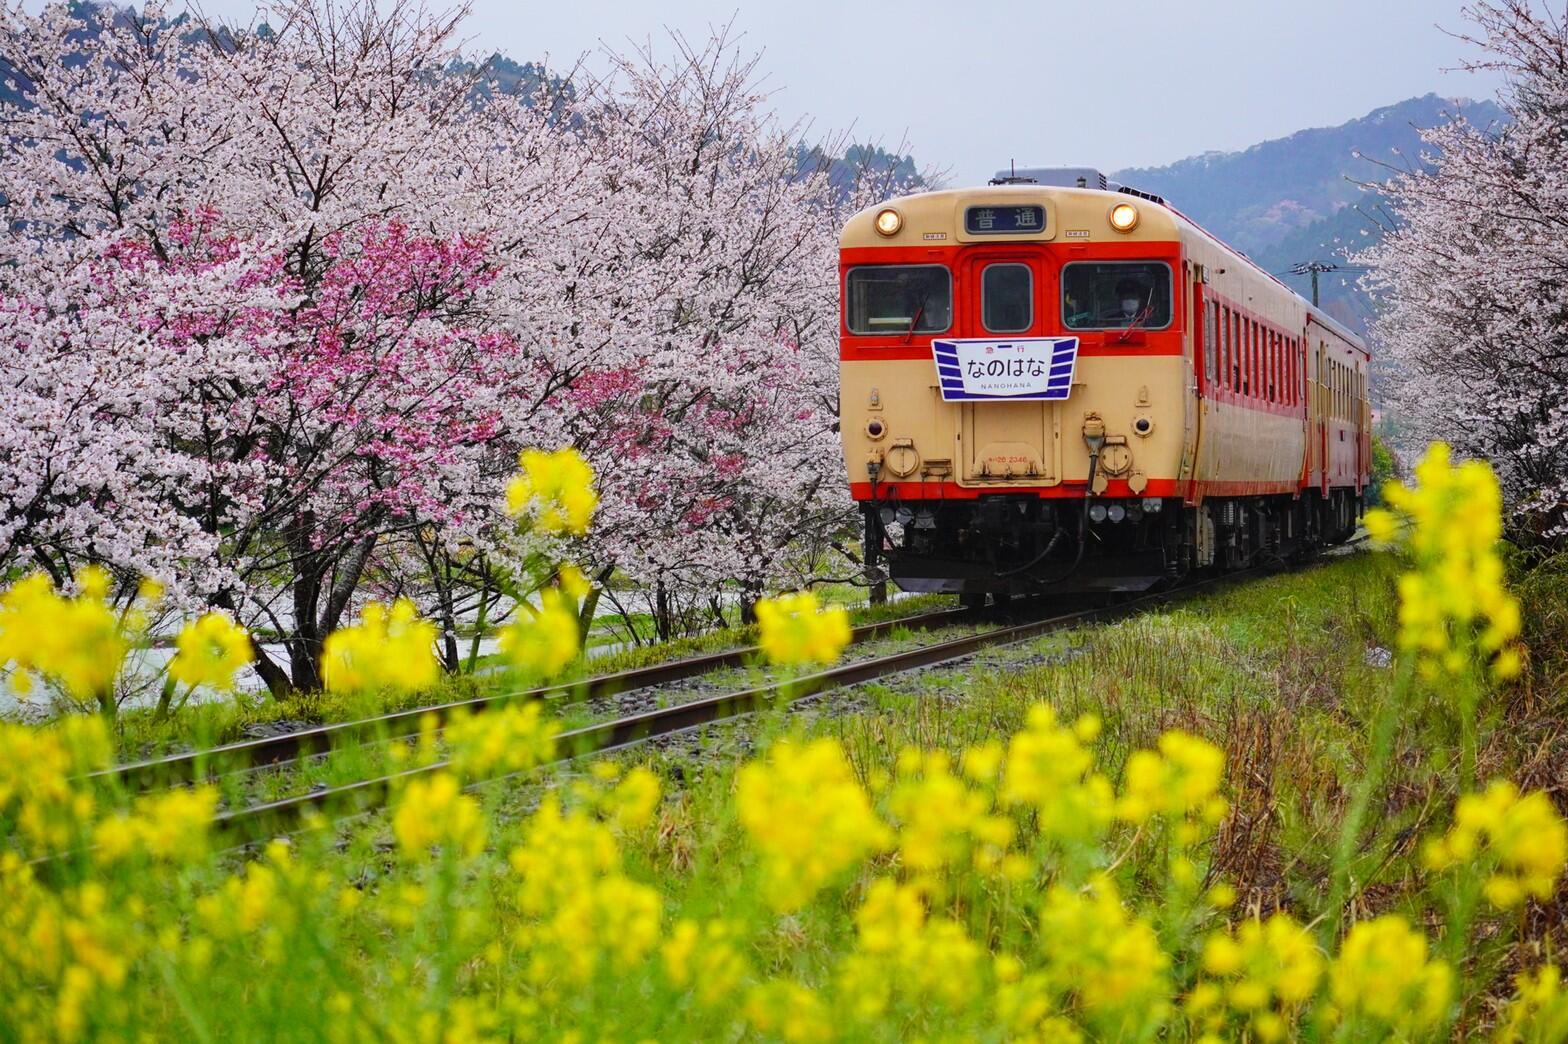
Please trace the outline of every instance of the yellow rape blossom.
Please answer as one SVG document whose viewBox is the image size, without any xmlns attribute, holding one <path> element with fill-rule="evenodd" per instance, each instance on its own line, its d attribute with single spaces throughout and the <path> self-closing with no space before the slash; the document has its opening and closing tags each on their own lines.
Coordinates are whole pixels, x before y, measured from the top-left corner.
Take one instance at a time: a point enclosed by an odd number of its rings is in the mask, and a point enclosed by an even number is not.
<svg viewBox="0 0 1568 1044">
<path fill-rule="evenodd" d="M 1123 791 L 1117 803 L 1117 815 L 1139 825 L 1157 814 L 1174 814 L 1212 825 L 1222 819 L 1229 807 L 1219 793 L 1223 778 L 1224 754 L 1220 749 L 1202 739 L 1178 730 L 1173 730 L 1160 735 L 1157 752 L 1144 750 L 1134 752 L 1127 761 Z"/>
<path fill-rule="evenodd" d="M 699 1004 L 712 1009 L 730 1001 L 752 974 L 750 965 L 739 943 L 740 933 L 738 926 L 723 920 L 715 920 L 700 924 L 690 919 L 675 923 L 668 939 L 661 948 L 663 967 L 671 983 L 681 989 L 690 988 Z"/>
<path fill-rule="evenodd" d="M 817 994 L 802 985 L 786 980 L 772 980 L 748 989 L 742 1008 L 747 1021 L 757 1032 L 773 1035 L 791 1044 L 812 1044 L 833 1039 L 834 1033 L 826 1006 Z"/>
<path fill-rule="evenodd" d="M 779 909 L 794 909 L 806 903 L 824 886 L 874 852 L 884 849 L 890 839 L 887 827 L 877 817 L 864 790 L 855 779 L 839 745 L 831 739 L 819 739 L 803 744 L 788 741 L 777 744 L 765 760 L 742 766 L 737 779 L 736 802 L 740 822 L 761 855 L 769 900 Z"/>
<path fill-rule="evenodd" d="M 326 638 L 323 651 L 323 676 L 328 691 L 343 692 L 388 689 L 399 691 L 415 691 L 432 687 L 439 678 L 440 668 L 433 649 L 437 634 L 434 624 L 418 618 L 413 602 L 401 597 L 389 608 L 380 603 L 369 603 L 362 611 L 359 623 L 335 631 Z"/>
<path fill-rule="evenodd" d="M 1326 962 L 1311 933 L 1287 914 L 1277 913 L 1264 922 L 1251 917 L 1234 930 L 1213 932 L 1202 949 L 1202 967 L 1207 979 L 1188 997 L 1187 1012 L 1210 1031 L 1222 1028 L 1225 1008 L 1247 1019 L 1252 1034 L 1261 1040 L 1277 1040 L 1303 1004 L 1315 996 Z"/>
<path fill-rule="evenodd" d="M 1164 1014 L 1169 1002 L 1168 957 L 1161 949 L 1153 926 L 1125 908 L 1113 883 L 1102 876 L 1085 889 L 1071 889 L 1058 884 L 1047 890 L 1041 914 L 1041 938 L 1047 969 L 1058 988 L 1075 991 L 1082 1007 L 1094 1021 L 1130 1036 Z"/>
<path fill-rule="evenodd" d="M 222 690 L 233 689 L 235 672 L 253 660 L 249 634 L 224 613 L 210 611 L 184 627 L 176 638 L 176 652 L 168 664 L 168 676 L 177 683 L 193 687 L 205 685 Z"/>
<path fill-rule="evenodd" d="M 558 676 L 577 658 L 580 650 L 580 625 L 575 601 L 561 589 L 552 587 L 540 592 L 540 606 L 530 615 L 523 615 L 502 629 L 499 635 L 500 652 L 515 669 L 532 680 L 548 681 Z"/>
<path fill-rule="evenodd" d="M 138 607 L 121 617 L 108 603 L 110 581 L 107 572 L 90 566 L 79 573 L 79 592 L 74 598 L 59 595 L 46 575 L 38 572 L 14 584 L 0 596 L 0 665 L 13 662 L 12 688 L 25 697 L 31 690 L 35 673 L 59 687 L 68 697 L 109 707 L 115 680 L 132 643 L 130 633 L 146 623 Z"/>
<path fill-rule="evenodd" d="M 662 795 L 658 777 L 646 767 L 638 766 L 626 774 L 600 801 L 601 810 L 615 826 L 622 830 L 639 830 L 649 825 L 659 805 Z"/>
<path fill-rule="evenodd" d="M 1422 852 L 1427 866 L 1437 871 L 1484 860 L 1491 870 L 1482 889 L 1492 905 L 1508 910 L 1530 896 L 1545 902 L 1555 894 L 1556 884 L 1568 860 L 1568 827 L 1544 793 L 1537 792 L 1521 795 L 1512 782 L 1501 780 L 1492 782 L 1482 794 L 1463 795 L 1456 806 L 1454 826 L 1444 835 L 1429 841 Z"/>
<path fill-rule="evenodd" d="M 1006 806 L 1031 805 L 1035 810 L 1040 833 L 1049 838 L 1093 839 L 1102 835 L 1110 820 L 1115 797 L 1107 779 L 1092 770 L 1094 762 L 1092 743 L 1099 730 L 1098 718 L 1086 717 L 1071 727 L 1059 723 L 1052 707 L 1042 704 L 1030 708 L 1025 728 L 1012 738 L 1004 759 L 1000 798 Z"/>
<path fill-rule="evenodd" d="M 1416 486 L 1389 483 L 1382 492 L 1388 507 L 1367 512 L 1366 526 L 1374 538 L 1405 553 L 1412 568 L 1399 578 L 1399 648 L 1414 656 L 1427 678 L 1461 673 L 1474 652 L 1490 660 L 1493 674 L 1508 678 L 1520 670 L 1521 652 L 1516 642 L 1522 624 L 1518 603 L 1504 587 L 1504 567 L 1496 549 L 1501 538 L 1501 492 L 1491 466 L 1475 459 L 1453 466 L 1448 446 L 1434 442 L 1415 469 Z"/>
<path fill-rule="evenodd" d="M 539 702 L 526 702 L 476 714 L 456 711 L 443 732 L 449 749 L 449 760 L 458 775 L 467 780 L 477 780 L 527 770 L 553 759 L 555 752 L 555 738 L 560 729 L 558 722 L 546 718 Z"/>
<path fill-rule="evenodd" d="M 821 606 L 813 592 L 806 591 L 758 601 L 755 609 L 759 630 L 759 643 L 767 662 L 780 666 L 799 666 L 811 664 L 830 664 L 837 660 L 852 637 L 847 611 L 841 606 Z"/>
<path fill-rule="evenodd" d="M 557 795 L 548 795 L 525 825 L 523 843 L 511 852 L 510 862 L 519 877 L 518 904 L 529 923 L 518 931 L 518 938 L 531 945 L 530 976 L 541 981 L 563 971 L 574 982 L 586 982 L 601 966 L 628 969 L 653 951 L 658 942 L 661 902 L 655 889 L 630 879 L 622 870 L 620 851 L 611 829 L 578 808 L 564 813 Z"/>
<path fill-rule="evenodd" d="M 526 449 L 519 456 L 520 471 L 511 479 L 506 490 L 507 512 L 515 517 L 530 515 L 532 528 L 540 533 L 581 535 L 587 532 L 598 503 L 593 469 L 576 449 L 568 447 L 553 451 Z"/>
<path fill-rule="evenodd" d="M 1352 1021 L 1368 1019 L 1407 1033 L 1434 1027 L 1444 1018 L 1451 998 L 1452 971 L 1444 961 L 1429 958 L 1427 939 L 1402 917 L 1390 914 L 1357 923 L 1346 935 L 1330 970 L 1331 995 L 1341 1017 Z"/>
<path fill-rule="evenodd" d="M 478 800 L 462 793 L 457 777 L 442 771 L 428 778 L 412 780 L 404 789 L 396 804 L 392 819 L 393 832 L 403 856 L 411 860 L 425 859 L 435 845 L 449 846 L 463 856 L 472 857 L 481 851 L 485 842 L 486 825 Z"/>
<path fill-rule="evenodd" d="M 856 1013 L 863 1018 L 880 1017 L 895 990 L 918 1006 L 934 1000 L 952 1009 L 960 1008 L 978 995 L 985 952 L 958 923 L 946 918 L 929 918 L 918 888 L 883 877 L 872 883 L 855 918 L 858 948 L 846 958 L 840 972 L 842 993 L 855 999 Z"/>
<path fill-rule="evenodd" d="M 901 752 L 897 766 L 897 779 L 889 796 L 889 809 L 899 824 L 898 845 L 903 862 L 915 872 L 930 872 L 955 863 L 967 853 L 975 827 L 988 817 L 990 802 L 987 796 L 973 789 L 951 771 L 949 757 L 943 752 L 910 748 Z M 1011 837 L 1011 821 L 998 819 L 991 832 L 1000 834 L 1002 848 Z"/>
<path fill-rule="evenodd" d="M 1560 970 L 1554 965 L 1548 964 L 1529 972 L 1520 973 L 1515 980 L 1516 994 L 1507 1007 L 1505 1016 L 1497 1028 L 1494 1039 L 1499 1044 L 1552 1044 L 1568 1039 L 1568 989 L 1564 985 Z"/>
<path fill-rule="evenodd" d="M 95 858 L 102 863 L 113 863 L 133 854 L 141 854 L 158 861 L 184 863 L 195 861 L 206 852 L 209 832 L 217 808 L 218 792 L 208 785 L 192 788 L 181 788 L 139 799 L 132 813 L 108 818 L 97 824 L 93 837 Z"/>
<path fill-rule="evenodd" d="M 90 791 L 73 785 L 74 778 L 109 766 L 112 750 L 107 727 L 99 717 L 70 716 L 47 728 L 0 723 L 0 820 L 10 820 L 25 851 L 37 854 L 60 851 L 80 841 L 90 828 L 96 804 Z"/>
</svg>

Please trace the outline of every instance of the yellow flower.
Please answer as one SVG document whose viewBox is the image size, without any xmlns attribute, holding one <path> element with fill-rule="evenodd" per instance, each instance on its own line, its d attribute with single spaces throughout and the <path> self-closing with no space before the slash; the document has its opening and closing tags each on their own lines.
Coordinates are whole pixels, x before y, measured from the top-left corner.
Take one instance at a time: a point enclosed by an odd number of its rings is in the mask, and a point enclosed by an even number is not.
<svg viewBox="0 0 1568 1044">
<path fill-rule="evenodd" d="M 785 980 L 772 980 L 747 990 L 742 1008 L 745 1019 L 759 1033 L 776 1036 L 791 1044 L 809 1044 L 833 1039 L 834 1033 L 826 1007 L 816 993 L 801 985 Z"/>
<path fill-rule="evenodd" d="M 209 833 L 217 807 L 218 793 L 210 785 L 191 788 L 181 788 L 139 799 L 133 813 L 103 820 L 94 828 L 94 856 L 100 863 L 112 863 L 138 852 L 158 861 L 177 863 L 192 862 L 206 853 Z"/>
<path fill-rule="evenodd" d="M 1452 985 L 1451 968 L 1441 960 L 1429 959 L 1427 939 L 1399 915 L 1386 915 L 1358 923 L 1348 932 L 1332 965 L 1330 975 L 1332 999 L 1344 1017 L 1352 1020 L 1369 1018 L 1407 1033 L 1432 1027 L 1443 1019 L 1449 1004 Z"/>
<path fill-rule="evenodd" d="M 1508 1006 L 1505 1018 L 1498 1027 L 1494 1039 L 1499 1044 L 1548 1044 L 1568 1039 L 1568 989 L 1564 988 L 1560 969 L 1548 963 L 1530 972 L 1522 972 L 1515 978 L 1516 994 Z"/>
<path fill-rule="evenodd" d="M 820 606 L 814 593 L 807 591 L 760 600 L 755 608 L 759 631 L 759 644 L 768 663 L 781 666 L 797 666 L 809 664 L 830 664 L 837 660 L 852 637 L 847 611 L 841 606 Z"/>
<path fill-rule="evenodd" d="M 529 678 L 539 681 L 548 681 L 558 676 L 576 659 L 580 650 L 580 628 L 576 605 L 560 588 L 547 588 L 540 593 L 541 602 L 537 612 L 530 616 L 521 617 L 501 630 L 499 637 L 500 650 L 514 668 Z"/>
<path fill-rule="evenodd" d="M 1557 881 L 1568 861 L 1568 826 L 1543 792 L 1522 795 L 1510 781 L 1494 781 L 1481 795 L 1463 795 L 1457 804 L 1454 824 L 1447 834 L 1429 841 L 1422 852 L 1429 868 L 1442 871 L 1459 864 L 1472 864 L 1483 857 L 1492 868 L 1483 889 L 1492 904 L 1505 909 L 1516 906 L 1527 897 L 1548 901 L 1555 893 Z"/>
<path fill-rule="evenodd" d="M 803 745 L 787 741 L 776 744 L 765 761 L 743 765 L 737 778 L 736 803 L 740 822 L 762 857 L 767 897 L 777 909 L 797 909 L 846 870 L 887 845 L 890 832 L 874 813 L 867 795 L 855 779 L 838 743 L 822 738 Z"/>
<path fill-rule="evenodd" d="M 1368 530 L 1380 541 L 1404 552 L 1412 568 L 1399 578 L 1399 647 L 1415 657 L 1425 677 L 1462 673 L 1474 654 L 1489 660 L 1495 677 L 1516 675 L 1523 659 L 1517 641 L 1521 623 L 1518 602 L 1504 589 L 1504 567 L 1496 549 L 1502 534 L 1500 488 L 1489 464 L 1474 459 L 1453 467 L 1447 445 L 1434 442 L 1415 471 L 1418 484 L 1412 488 L 1393 482 L 1383 489 L 1388 508 L 1367 513 Z"/>
<path fill-rule="evenodd" d="M 334 632 L 326 638 L 323 651 L 323 670 L 325 686 L 331 691 L 343 692 L 386 689 L 415 692 L 433 686 L 439 678 L 440 668 L 433 651 L 437 633 L 434 625 L 418 618 L 413 602 L 401 597 L 389 608 L 379 603 L 369 603 L 362 611 L 359 623 Z"/>
<path fill-rule="evenodd" d="M 928 918 L 924 902 L 917 888 L 884 877 L 872 883 L 855 917 L 858 939 L 857 950 L 847 957 L 841 970 L 842 992 L 861 997 L 857 1013 L 864 1018 L 879 1018 L 894 990 L 904 995 L 911 1004 L 922 1005 L 934 1000 L 952 1009 L 960 1008 L 978 995 L 985 951 L 966 935 L 961 925 L 947 918 Z"/>
<path fill-rule="evenodd" d="M 235 672 L 252 660 L 252 652 L 249 634 L 224 613 L 209 612 L 183 628 L 176 639 L 176 652 L 168 666 L 169 676 L 177 683 L 189 686 L 208 685 L 221 690 L 233 689 Z"/>
<path fill-rule="evenodd" d="M 1103 876 L 1081 891 L 1054 884 L 1046 894 L 1041 916 L 1041 939 L 1048 971 L 1059 988 L 1075 991 L 1082 1006 L 1099 1024 L 1126 1028 L 1129 1036 L 1164 1011 L 1169 1002 L 1168 957 L 1161 949 L 1154 928 L 1145 920 L 1128 912 L 1112 882 Z"/>
<path fill-rule="evenodd" d="M 126 630 L 144 622 L 140 612 L 127 613 L 124 621 L 107 602 L 110 584 L 108 574 L 98 567 L 87 567 L 79 575 L 79 595 L 70 599 L 58 594 L 44 573 L 32 574 L 0 594 L 0 665 L 10 662 L 16 666 L 13 683 L 24 695 L 30 692 L 36 672 L 75 699 L 101 701 L 108 699 L 132 641 Z"/>
<path fill-rule="evenodd" d="M 1032 805 L 1041 834 L 1048 838 L 1085 840 L 1100 837 L 1110 822 L 1114 801 L 1113 789 L 1103 776 L 1091 771 L 1095 758 L 1091 746 L 1093 730 L 1059 725 L 1052 707 L 1042 704 L 1030 708 L 1025 729 L 1014 735 L 1006 751 L 999 797 L 1004 806 Z"/>
<path fill-rule="evenodd" d="M 475 780 L 524 771 L 551 760 L 555 753 L 555 738 L 561 726 L 555 721 L 545 718 L 541 705 L 535 702 L 511 705 L 479 714 L 470 714 L 460 710 L 453 715 L 443 734 L 449 749 L 449 759 L 454 769 L 463 779 Z"/>
<path fill-rule="evenodd" d="M 486 824 L 478 800 L 462 793 L 456 776 L 443 772 L 424 779 L 415 779 L 406 786 L 395 807 L 392 819 L 393 831 L 403 855 L 411 861 L 427 858 L 433 846 L 448 845 L 465 857 L 477 855 L 485 845 Z"/>
<path fill-rule="evenodd" d="M 91 824 L 95 807 L 92 792 L 79 784 L 81 776 L 108 766 L 113 755 L 108 731 L 101 717 L 72 715 L 47 728 L 0 723 L 0 819 L 12 825 L 25 853 L 57 852 L 82 841 Z"/>
<path fill-rule="evenodd" d="M 563 972 L 572 982 L 585 982 L 602 966 L 630 968 L 649 954 L 658 943 L 661 905 L 657 891 L 628 878 L 622 870 L 620 852 L 612 831 L 580 809 L 563 814 L 557 795 L 547 795 L 525 825 L 523 843 L 512 851 L 510 861 L 520 880 L 517 904 L 528 921 L 520 936 L 533 944 L 528 975 L 541 982 Z"/>
<path fill-rule="evenodd" d="M 506 492 L 508 513 L 517 518 L 534 512 L 532 527 L 540 533 L 581 535 L 587 532 L 598 504 L 593 469 L 577 450 L 568 447 L 551 452 L 534 449 L 524 450 L 519 457 L 520 472 L 510 480 Z"/>
<path fill-rule="evenodd" d="M 640 830 L 651 822 L 661 800 L 661 789 L 658 778 L 646 767 L 638 766 L 625 775 L 600 802 L 603 811 L 617 827 L 623 830 Z"/>
<path fill-rule="evenodd" d="M 675 925 L 660 951 L 665 971 L 672 984 L 679 988 L 692 987 L 698 1003 L 706 1007 L 717 1007 L 731 1001 L 743 983 L 751 977 L 751 967 L 737 941 L 740 937 L 739 927 L 727 921 L 715 920 L 702 924 L 689 920 L 682 920 Z"/>
<path fill-rule="evenodd" d="M 972 789 L 951 772 L 949 759 L 944 752 L 925 752 L 912 748 L 902 752 L 897 765 L 897 780 L 889 797 L 889 809 L 900 825 L 898 843 L 903 862 L 916 872 L 934 871 L 963 857 L 970 847 L 970 833 L 989 811 L 990 803 L 985 795 Z M 1010 832 L 1000 847 L 1005 848 Z"/>
<path fill-rule="evenodd" d="M 1223 779 L 1224 753 L 1203 739 L 1173 729 L 1163 734 L 1158 741 L 1158 753 L 1138 750 L 1130 756 L 1126 765 L 1123 793 L 1117 803 L 1117 815 L 1131 822 L 1141 824 L 1157 814 L 1175 813 L 1211 825 L 1223 817 L 1229 806 L 1218 793 Z"/>
<path fill-rule="evenodd" d="M 1199 1017 L 1225 1006 L 1249 1020 L 1251 1032 L 1261 1039 L 1277 1039 L 1284 1027 L 1295 1020 L 1297 1010 L 1315 995 L 1326 963 L 1311 934 L 1287 914 L 1277 913 L 1264 922 L 1251 917 L 1234 930 L 1212 933 L 1202 951 L 1202 967 L 1209 979 L 1187 999 L 1188 1013 Z M 1212 1030 L 1222 1023 L 1205 1022 Z"/>
</svg>

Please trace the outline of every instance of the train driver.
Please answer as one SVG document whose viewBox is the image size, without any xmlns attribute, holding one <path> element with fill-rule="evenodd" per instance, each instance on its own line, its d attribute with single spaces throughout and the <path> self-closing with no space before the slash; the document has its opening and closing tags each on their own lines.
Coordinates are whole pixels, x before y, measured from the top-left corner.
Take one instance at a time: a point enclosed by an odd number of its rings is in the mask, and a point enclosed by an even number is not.
<svg viewBox="0 0 1568 1044">
<path fill-rule="evenodd" d="M 1113 307 L 1099 318 L 1106 324 L 1129 325 L 1140 322 L 1147 317 L 1154 291 L 1140 280 L 1132 277 L 1125 277 L 1116 283 Z"/>
</svg>

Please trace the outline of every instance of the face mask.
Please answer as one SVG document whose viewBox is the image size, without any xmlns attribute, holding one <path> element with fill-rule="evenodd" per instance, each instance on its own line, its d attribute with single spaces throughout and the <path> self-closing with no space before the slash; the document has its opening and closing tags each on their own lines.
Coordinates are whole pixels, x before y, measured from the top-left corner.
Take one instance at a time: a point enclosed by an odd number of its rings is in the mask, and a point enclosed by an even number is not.
<svg viewBox="0 0 1568 1044">
<path fill-rule="evenodd" d="M 1129 313 L 1136 312 L 1140 306 L 1140 301 L 1136 298 L 1123 298 L 1121 301 L 1122 311 Z"/>
</svg>

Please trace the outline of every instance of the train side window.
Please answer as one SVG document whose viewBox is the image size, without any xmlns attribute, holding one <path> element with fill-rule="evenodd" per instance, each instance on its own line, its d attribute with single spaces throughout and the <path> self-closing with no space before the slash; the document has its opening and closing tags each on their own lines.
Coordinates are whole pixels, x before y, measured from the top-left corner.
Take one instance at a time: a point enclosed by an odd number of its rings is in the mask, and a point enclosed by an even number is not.
<svg viewBox="0 0 1568 1044">
<path fill-rule="evenodd" d="M 1206 384 L 1212 387 L 1216 378 L 1218 354 L 1217 335 L 1217 319 L 1218 303 L 1210 300 L 1205 302 L 1203 335 L 1204 343 Z"/>
<path fill-rule="evenodd" d="M 1228 307 L 1221 305 L 1219 309 L 1220 351 L 1219 366 L 1220 370 L 1219 383 L 1224 388 L 1230 388 L 1230 312 Z"/>
<path fill-rule="evenodd" d="M 851 268 L 845 278 L 846 324 L 852 334 L 893 336 L 919 333 L 942 333 L 952 325 L 952 278 L 948 269 L 940 265 L 876 265 Z"/>
<path fill-rule="evenodd" d="M 1032 275 L 1028 265 L 1019 263 L 998 263 L 985 266 L 982 275 L 982 324 L 989 333 L 1017 333 L 1029 330 L 1033 324 L 1033 296 Z"/>
<path fill-rule="evenodd" d="M 1262 329 L 1257 320 L 1253 320 L 1253 383 L 1254 395 L 1259 398 L 1264 397 L 1264 340 L 1262 340 Z"/>
<path fill-rule="evenodd" d="M 1243 387 L 1243 372 L 1242 368 L 1243 350 L 1241 339 L 1241 320 L 1239 315 L 1233 312 L 1231 318 L 1231 388 L 1233 392 L 1240 393 Z"/>
<path fill-rule="evenodd" d="M 1062 322 L 1069 330 L 1121 330 L 1135 327 L 1140 330 L 1160 330 L 1170 326 L 1173 312 L 1171 268 L 1163 262 L 1147 261 L 1113 262 L 1070 262 L 1062 268 Z"/>
<path fill-rule="evenodd" d="M 1242 317 L 1241 324 L 1243 361 L 1242 370 L 1242 393 L 1250 397 L 1253 393 L 1254 381 L 1253 377 L 1255 345 L 1251 320 Z"/>
<path fill-rule="evenodd" d="M 1268 335 L 1269 355 L 1269 380 L 1268 385 L 1270 402 L 1279 402 L 1278 373 L 1279 351 L 1279 335 L 1274 331 L 1270 330 Z"/>
</svg>

